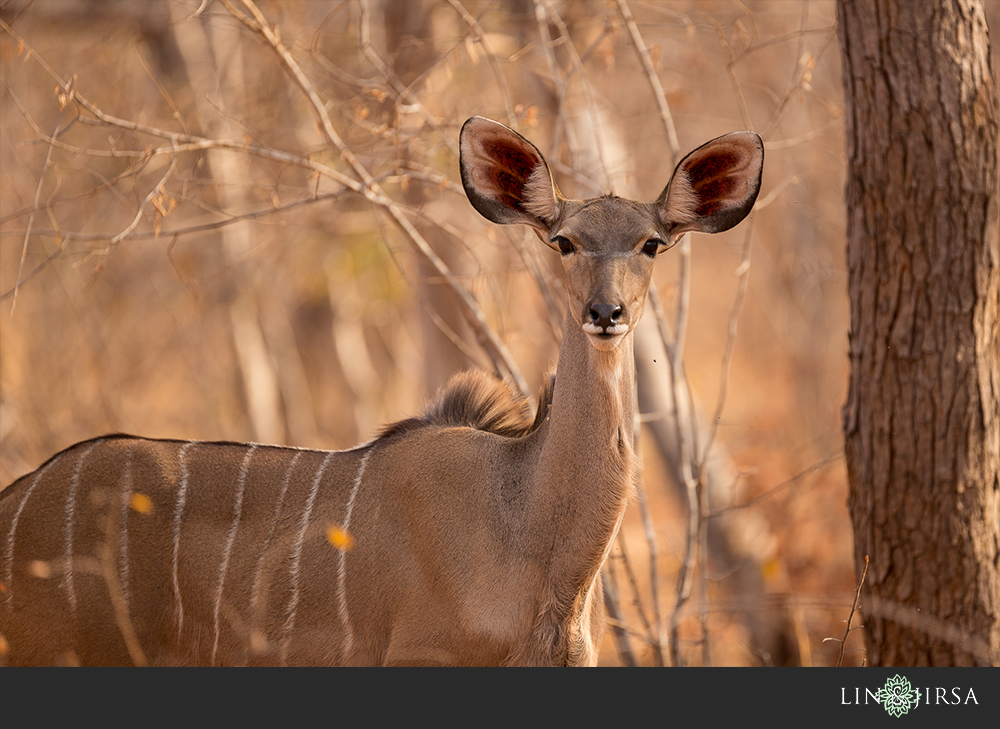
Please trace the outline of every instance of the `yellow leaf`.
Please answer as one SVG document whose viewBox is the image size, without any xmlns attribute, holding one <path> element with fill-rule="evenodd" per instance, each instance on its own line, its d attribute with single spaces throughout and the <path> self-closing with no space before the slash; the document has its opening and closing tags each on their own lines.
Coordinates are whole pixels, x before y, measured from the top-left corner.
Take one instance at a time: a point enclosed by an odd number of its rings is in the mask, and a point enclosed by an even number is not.
<svg viewBox="0 0 1000 729">
<path fill-rule="evenodd" d="M 136 492 L 131 495 L 129 499 L 129 504 L 132 509 L 142 514 L 150 514 L 153 510 L 153 504 L 150 498 L 146 495 L 142 493 Z"/>
<path fill-rule="evenodd" d="M 335 525 L 328 528 L 326 533 L 328 541 L 339 550 L 346 551 L 350 550 L 353 546 L 353 538 L 348 531 Z"/>
<path fill-rule="evenodd" d="M 162 203 L 162 194 L 158 195 L 150 200 L 151 203 L 162 216 L 167 215 Z"/>
<path fill-rule="evenodd" d="M 781 563 L 778 559 L 773 558 L 764 562 L 762 566 L 763 576 L 767 582 L 771 582 L 779 578 L 783 571 Z"/>
</svg>

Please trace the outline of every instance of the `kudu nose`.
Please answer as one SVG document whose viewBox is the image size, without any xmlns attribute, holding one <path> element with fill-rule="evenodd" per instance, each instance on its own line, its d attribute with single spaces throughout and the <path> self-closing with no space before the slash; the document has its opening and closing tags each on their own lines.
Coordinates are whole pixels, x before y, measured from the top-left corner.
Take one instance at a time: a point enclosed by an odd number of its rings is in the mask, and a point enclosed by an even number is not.
<svg viewBox="0 0 1000 729">
<path fill-rule="evenodd" d="M 595 303 L 590 306 L 589 315 L 591 322 L 602 329 L 606 329 L 618 323 L 623 314 L 623 309 L 620 305 L 600 303 Z"/>
</svg>

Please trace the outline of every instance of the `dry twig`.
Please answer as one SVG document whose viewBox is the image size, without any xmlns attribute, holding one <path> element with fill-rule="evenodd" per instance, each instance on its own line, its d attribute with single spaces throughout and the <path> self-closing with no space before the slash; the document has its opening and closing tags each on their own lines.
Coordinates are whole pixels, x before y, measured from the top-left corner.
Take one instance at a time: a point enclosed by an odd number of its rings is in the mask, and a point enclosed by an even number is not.
<svg viewBox="0 0 1000 729">
<path fill-rule="evenodd" d="M 852 625 L 853 619 L 856 613 L 860 608 L 860 599 L 862 589 L 869 565 L 869 556 L 865 554 L 865 565 L 857 586 L 854 599 L 849 616 L 846 622 L 846 628 L 843 638 L 837 638 L 831 637 L 825 638 L 823 642 L 834 641 L 840 643 L 840 650 L 836 664 L 837 668 L 841 666 L 846 652 L 846 643 L 851 631 L 856 628 Z M 864 627 L 862 626 L 855 626 L 858 628 Z"/>
</svg>

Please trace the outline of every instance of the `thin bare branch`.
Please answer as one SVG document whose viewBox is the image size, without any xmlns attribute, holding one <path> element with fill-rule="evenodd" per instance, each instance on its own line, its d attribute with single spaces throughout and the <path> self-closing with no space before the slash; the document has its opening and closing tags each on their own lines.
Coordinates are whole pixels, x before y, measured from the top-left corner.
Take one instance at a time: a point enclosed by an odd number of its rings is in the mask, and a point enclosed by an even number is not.
<svg viewBox="0 0 1000 729">
<path fill-rule="evenodd" d="M 649 557 L 650 594 L 652 598 L 653 614 L 653 622 L 650 632 L 649 642 L 654 654 L 654 662 L 656 666 L 666 666 L 664 651 L 668 641 L 661 611 L 659 596 L 660 589 L 658 549 L 653 520 L 646 494 L 644 485 L 640 482 L 636 487 L 638 500 Z"/>
<path fill-rule="evenodd" d="M 672 115 L 665 94 L 654 66 L 649 52 L 636 23 L 629 6 L 627 0 L 618 0 L 617 4 L 620 13 L 629 31 L 635 49 L 640 58 L 645 74 L 651 86 L 667 136 L 673 158 L 668 166 L 672 166 L 680 154 L 680 146 Z"/>
<path fill-rule="evenodd" d="M 742 85 L 737 77 L 735 68 L 736 64 L 736 56 L 725 35 L 723 28 L 714 18 L 709 17 L 708 20 L 716 30 L 720 43 L 727 55 L 727 62 L 726 66 L 740 111 L 741 117 L 743 120 L 744 128 L 749 129 L 753 128 L 749 111 L 742 89 Z"/>
<path fill-rule="evenodd" d="M 16 307 L 17 296 L 22 280 L 23 270 L 27 254 L 29 240 L 34 222 L 34 209 L 38 207 L 46 174 L 51 164 L 53 145 L 49 144 L 44 162 L 38 178 L 32 208 L 24 233 L 20 258 L 14 285 L 12 291 L 10 313 L 12 317 Z M 64 100 L 55 124 L 55 130 L 52 135 L 53 139 L 58 136 L 61 123 L 66 111 L 65 96 L 72 92 L 73 79 L 63 88 Z M 14 96 L 17 105 L 23 109 Z M 4 87 L 8 88 L 5 80 Z"/>
<path fill-rule="evenodd" d="M 186 226 L 178 228 L 148 231 L 130 231 L 127 237 L 132 240 L 171 239 L 223 228 L 247 220 L 257 220 L 302 206 L 338 199 L 343 192 L 331 192 L 295 200 L 279 205 L 229 217 L 224 220 Z M 110 241 L 122 234 L 98 233 L 79 233 L 54 229 L 34 229 L 33 234 L 37 236 L 51 237 L 59 240 L 59 247 L 48 256 L 19 281 L 22 286 L 41 272 L 62 253 L 70 242 L 85 242 Z M 0 236 L 23 235 L 23 230 L 0 231 Z M 14 286 L 0 294 L 0 301 L 13 296 Z M 104 253 L 110 252 L 106 246 Z M 121 237 L 118 243 L 126 238 Z"/>
<path fill-rule="evenodd" d="M 170 160 L 168 168 L 160 180 L 147 195 L 139 207 L 136 214 L 130 224 L 119 233 L 111 238 L 104 252 L 109 254 L 122 241 L 129 237 L 138 225 L 142 218 L 147 205 L 151 203 L 156 196 L 163 193 L 164 187 L 172 174 L 175 168 L 177 157 L 175 154 Z"/>
<path fill-rule="evenodd" d="M 267 23 L 263 15 L 252 0 L 242 0 L 254 17 L 250 18 L 237 10 L 229 0 L 221 0 L 230 12 L 249 28 L 261 35 L 278 55 L 286 69 L 309 100 L 320 122 L 325 136 L 362 181 L 362 193 L 365 198 L 385 209 L 394 223 L 404 231 L 419 252 L 455 292 L 464 307 L 463 312 L 476 334 L 480 344 L 489 355 L 500 375 L 509 378 L 526 398 L 530 397 L 530 391 L 507 349 L 487 323 L 481 309 L 404 213 L 400 206 L 383 192 L 377 181 L 346 145 L 334 127 L 324 104 L 310 81 L 302 71 L 297 62 Z"/>
<path fill-rule="evenodd" d="M 709 426 L 709 430 L 699 462 L 699 472 L 704 472 L 721 419 L 728 393 L 730 368 L 737 338 L 738 326 L 748 285 L 751 262 L 753 219 L 752 216 L 745 226 L 742 259 L 736 273 L 739 277 L 736 296 L 730 313 L 726 343 L 720 368 L 720 377 L 719 392 L 714 413 Z"/>
<path fill-rule="evenodd" d="M 617 584 L 606 563 L 602 570 L 602 582 L 604 586 L 604 598 L 608 619 L 608 623 L 615 638 L 622 665 L 626 667 L 637 667 L 638 663 L 633 650 L 629 641 L 629 631 L 621 610 L 618 594 Z"/>
<path fill-rule="evenodd" d="M 776 485 L 770 489 L 743 503 L 726 507 L 719 508 L 706 515 L 706 518 L 716 518 L 732 511 L 752 507 L 790 487 L 806 476 L 844 457 L 843 450 L 830 456 L 820 459 L 788 479 Z"/>
<path fill-rule="evenodd" d="M 458 0 L 448 0 L 449 4 L 456 10 L 473 33 L 478 43 L 483 47 L 487 60 L 490 64 L 494 74 L 508 121 L 508 126 L 516 127 L 516 116 L 508 87 L 502 71 L 499 66 L 496 56 L 483 30 L 474 16 L 472 16 Z"/>
<path fill-rule="evenodd" d="M 844 636 L 840 641 L 840 650 L 836 666 L 841 667 L 845 654 L 846 642 L 852 629 L 853 618 L 860 607 L 860 603 L 861 593 L 869 565 L 869 556 L 865 554 L 865 563 L 863 571 L 858 583 L 851 609 L 846 625 Z"/>
<path fill-rule="evenodd" d="M 582 59 L 577 51 L 568 27 L 550 0 L 536 0 L 544 10 L 544 15 L 552 21 L 560 33 L 560 45 L 566 49 L 571 62 L 571 67 L 561 79 L 557 73 L 554 81 L 559 89 L 560 103 L 559 127 L 557 130 L 571 135 L 571 127 L 563 121 L 565 112 L 565 100 L 568 93 L 567 89 L 574 75 L 578 76 L 589 108 L 591 117 L 596 128 L 597 139 L 604 139 L 605 135 L 602 127 L 600 109 L 596 95 L 584 68 Z M 603 144 L 598 143 L 596 150 L 601 170 L 606 180 L 612 179 Z M 548 30 L 544 22 L 539 21 L 539 27 L 545 26 L 544 37 L 549 38 Z M 558 149 L 559 137 L 557 133 L 553 147 Z M 599 184 L 594 194 L 604 193 Z M 551 44 L 547 44 L 549 53 L 553 53 Z M 554 53 L 550 65 L 554 64 Z M 536 5 L 536 18 L 538 13 Z"/>
<path fill-rule="evenodd" d="M 7 23 L 0 19 L 0 28 L 9 34 L 18 44 L 19 48 L 23 48 L 25 53 L 27 54 L 45 70 L 57 83 L 62 88 L 67 88 L 70 83 L 59 74 L 50 66 L 46 62 L 33 48 L 26 43 L 24 39 L 11 28 Z"/>
</svg>

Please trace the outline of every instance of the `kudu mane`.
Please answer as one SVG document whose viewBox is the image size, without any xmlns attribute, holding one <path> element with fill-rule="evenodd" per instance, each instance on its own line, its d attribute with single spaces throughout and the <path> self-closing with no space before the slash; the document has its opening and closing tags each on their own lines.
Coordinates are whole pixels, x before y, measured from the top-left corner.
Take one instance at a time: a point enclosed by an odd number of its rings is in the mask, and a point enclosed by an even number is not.
<svg viewBox="0 0 1000 729">
<path fill-rule="evenodd" d="M 510 383 L 480 370 L 458 373 L 441 389 L 433 401 L 429 402 L 421 415 L 399 421 L 383 427 L 376 438 L 380 441 L 428 427 L 466 427 L 512 438 L 524 437 L 536 431 L 547 417 L 554 387 L 554 376 L 549 376 L 540 391 L 537 408 L 533 418 L 531 403 Z"/>
</svg>

